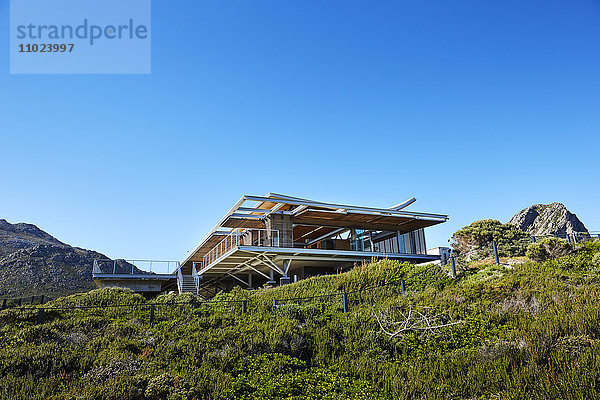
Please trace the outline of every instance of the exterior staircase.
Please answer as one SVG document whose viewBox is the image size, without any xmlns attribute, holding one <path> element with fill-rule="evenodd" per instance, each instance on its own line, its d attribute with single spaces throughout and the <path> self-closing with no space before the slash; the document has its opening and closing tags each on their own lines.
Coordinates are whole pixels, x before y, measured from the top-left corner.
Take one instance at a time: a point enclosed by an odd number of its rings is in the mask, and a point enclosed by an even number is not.
<svg viewBox="0 0 600 400">
<path fill-rule="evenodd" d="M 186 275 L 180 274 L 178 281 L 178 285 L 179 293 L 181 294 L 186 293 L 190 293 L 197 294 L 197 289 L 194 277 L 191 275 Z"/>
</svg>

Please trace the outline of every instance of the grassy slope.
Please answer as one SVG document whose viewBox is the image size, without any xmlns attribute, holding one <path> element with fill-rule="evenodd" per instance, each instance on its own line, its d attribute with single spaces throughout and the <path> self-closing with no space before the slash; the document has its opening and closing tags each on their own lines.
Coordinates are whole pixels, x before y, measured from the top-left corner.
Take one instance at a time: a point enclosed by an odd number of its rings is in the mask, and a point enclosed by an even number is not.
<svg viewBox="0 0 600 400">
<path fill-rule="evenodd" d="M 402 295 L 397 284 L 350 295 L 351 312 L 341 313 L 339 297 L 284 302 L 274 316 L 271 310 L 273 299 L 304 297 L 339 291 L 351 291 L 400 279 L 422 272 L 423 268 L 387 261 L 379 262 L 338 275 L 312 278 L 280 288 L 249 292 L 240 290 L 218 296 L 220 300 L 248 299 L 249 312 L 241 315 L 238 303 L 198 307 L 197 300 L 189 296 L 162 296 L 161 303 L 185 300 L 190 306 L 158 307 L 158 323 L 147 324 L 148 310 L 109 309 L 68 314 L 50 313 L 46 324 L 33 325 L 11 310 L 0 313 L 0 398 L 152 398 L 329 399 L 500 398 L 600 398 L 600 311 L 598 307 L 600 271 L 591 266 L 591 254 L 600 249 L 588 247 L 577 255 L 544 263 L 525 263 L 509 268 L 482 264 L 479 269 L 453 280 L 432 268 L 409 280 L 408 295 Z M 429 335 L 409 334 L 392 339 L 383 333 L 373 314 L 382 313 L 398 317 L 398 310 L 409 305 L 451 321 L 464 321 Z M 142 297 L 120 290 L 103 290 L 56 300 L 54 304 L 88 304 L 145 303 Z"/>
</svg>

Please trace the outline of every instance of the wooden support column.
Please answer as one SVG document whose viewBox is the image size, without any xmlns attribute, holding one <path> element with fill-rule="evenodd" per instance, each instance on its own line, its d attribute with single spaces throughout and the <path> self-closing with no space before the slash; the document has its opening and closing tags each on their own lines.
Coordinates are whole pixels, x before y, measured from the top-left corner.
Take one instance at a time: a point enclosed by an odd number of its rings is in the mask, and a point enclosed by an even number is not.
<svg viewBox="0 0 600 400">
<path fill-rule="evenodd" d="M 274 213 L 268 216 L 265 220 L 265 227 L 269 230 L 275 230 L 279 232 L 278 234 L 269 231 L 270 245 L 274 247 L 293 247 L 293 226 L 290 215 L 287 215 Z"/>
</svg>

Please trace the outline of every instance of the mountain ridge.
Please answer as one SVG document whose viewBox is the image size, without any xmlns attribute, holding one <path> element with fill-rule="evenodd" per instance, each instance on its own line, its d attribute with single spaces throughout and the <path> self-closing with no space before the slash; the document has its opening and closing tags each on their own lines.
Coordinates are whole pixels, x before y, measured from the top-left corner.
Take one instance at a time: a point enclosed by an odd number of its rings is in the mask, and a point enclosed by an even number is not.
<svg viewBox="0 0 600 400">
<path fill-rule="evenodd" d="M 12 224 L 4 219 L 0 219 L 0 255 L 10 253 L 17 250 L 43 244 L 59 246 L 69 246 L 54 237 L 33 224 L 25 223 L 18 223 Z"/>
</svg>

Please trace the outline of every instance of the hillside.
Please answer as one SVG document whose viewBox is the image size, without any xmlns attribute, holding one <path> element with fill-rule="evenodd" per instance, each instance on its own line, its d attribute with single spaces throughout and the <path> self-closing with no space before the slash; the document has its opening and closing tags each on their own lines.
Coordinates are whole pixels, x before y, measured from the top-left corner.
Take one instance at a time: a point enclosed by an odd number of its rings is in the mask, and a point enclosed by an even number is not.
<svg viewBox="0 0 600 400">
<path fill-rule="evenodd" d="M 164 295 L 155 300 L 155 321 L 150 325 L 150 305 L 140 296 L 124 290 L 98 290 L 53 301 L 38 325 L 39 312 L 13 309 L 0 312 L 0 397 L 15 399 L 313 399 L 587 399 L 600 397 L 600 311 L 597 306 L 600 295 L 600 243 L 580 244 L 570 256 L 537 263 L 522 258 L 494 266 L 491 260 L 479 260 L 454 280 L 436 266 L 417 266 L 384 260 L 335 275 L 315 277 L 279 288 L 250 291 L 238 289 L 205 303 L 193 296 Z M 340 293 L 348 293 L 348 312 L 343 312 Z M 112 306 L 111 308 L 59 309 L 75 306 Z M 406 279 L 406 294 L 402 293 L 399 279 Z M 241 310 L 245 299 L 248 312 Z"/>
<path fill-rule="evenodd" d="M 12 224 L 0 218 L 0 297 L 22 297 L 34 295 L 44 295 L 53 297 L 91 290 L 97 287 L 92 280 L 92 272 L 93 260 L 99 258 L 108 259 L 105 255 L 94 251 L 73 247 L 60 241 L 34 225 L 21 223 Z M 123 264 L 124 269 L 132 266 Z"/>
</svg>

